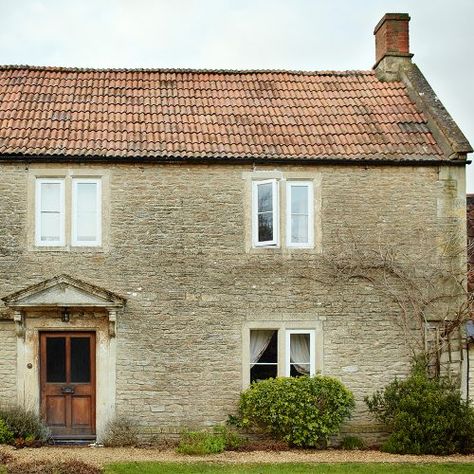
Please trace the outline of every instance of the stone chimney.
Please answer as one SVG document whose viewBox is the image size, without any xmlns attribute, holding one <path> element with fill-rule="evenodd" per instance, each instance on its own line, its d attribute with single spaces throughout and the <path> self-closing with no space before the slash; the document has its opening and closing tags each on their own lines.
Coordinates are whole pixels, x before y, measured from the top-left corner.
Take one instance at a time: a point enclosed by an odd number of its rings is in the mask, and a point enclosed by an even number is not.
<svg viewBox="0 0 474 474">
<path fill-rule="evenodd" d="M 376 62 L 374 66 L 377 76 L 381 80 L 389 81 L 398 80 L 399 76 L 398 72 L 401 66 L 411 63 L 411 59 L 413 55 L 409 51 L 409 24 L 410 18 L 408 14 L 404 13 L 387 13 L 379 22 L 374 30 L 376 45 Z"/>
</svg>

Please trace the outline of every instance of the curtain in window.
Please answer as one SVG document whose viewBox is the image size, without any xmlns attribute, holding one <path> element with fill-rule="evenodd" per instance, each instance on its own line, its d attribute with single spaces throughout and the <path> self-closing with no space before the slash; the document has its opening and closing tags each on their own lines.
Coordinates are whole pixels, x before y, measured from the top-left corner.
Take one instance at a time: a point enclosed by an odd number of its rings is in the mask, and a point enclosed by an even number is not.
<svg viewBox="0 0 474 474">
<path fill-rule="evenodd" d="M 265 351 L 269 344 L 273 336 L 274 330 L 255 330 L 250 332 L 250 366 L 253 367 L 260 358 Z"/>
<path fill-rule="evenodd" d="M 303 375 L 310 375 L 310 334 L 291 334 L 290 345 L 290 362 L 297 371 L 299 373 Z"/>
</svg>

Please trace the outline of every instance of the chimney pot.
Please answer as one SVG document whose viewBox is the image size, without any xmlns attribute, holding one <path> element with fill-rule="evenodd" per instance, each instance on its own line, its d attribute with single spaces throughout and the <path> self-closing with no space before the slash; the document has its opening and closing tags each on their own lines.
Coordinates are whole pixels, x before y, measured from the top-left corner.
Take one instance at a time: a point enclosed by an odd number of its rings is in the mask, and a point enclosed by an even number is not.
<svg viewBox="0 0 474 474">
<path fill-rule="evenodd" d="M 379 22 L 375 28 L 374 32 L 376 43 L 376 66 L 385 56 L 406 57 L 411 58 L 412 56 L 409 51 L 409 26 L 410 16 L 406 13 L 387 13 Z"/>
</svg>

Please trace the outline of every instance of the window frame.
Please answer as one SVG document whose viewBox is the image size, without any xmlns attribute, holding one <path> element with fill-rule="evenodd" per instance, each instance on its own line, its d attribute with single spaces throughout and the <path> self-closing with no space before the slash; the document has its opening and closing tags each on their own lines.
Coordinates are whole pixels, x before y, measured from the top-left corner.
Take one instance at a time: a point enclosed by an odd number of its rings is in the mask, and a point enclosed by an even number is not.
<svg viewBox="0 0 474 474">
<path fill-rule="evenodd" d="M 65 247 L 65 178 L 36 178 L 35 183 L 35 245 L 39 247 Z M 60 183 L 60 193 L 59 214 L 60 218 L 59 237 L 59 241 L 41 241 L 42 229 L 42 222 L 41 218 L 42 210 L 41 206 L 42 196 L 42 184 L 55 184 Z"/>
<path fill-rule="evenodd" d="M 71 246 L 76 247 L 100 247 L 102 244 L 102 178 L 73 177 L 71 181 Z M 80 183 L 93 184 L 97 184 L 96 203 L 97 212 L 96 217 L 96 225 L 97 233 L 95 241 L 79 241 L 77 238 L 77 185 Z"/>
<path fill-rule="evenodd" d="M 279 221 L 280 217 L 279 206 L 279 191 L 278 180 L 274 178 L 270 179 L 254 180 L 252 182 L 252 241 L 254 247 L 279 247 Z M 258 186 L 272 183 L 272 207 L 273 229 L 273 239 L 268 241 L 258 241 Z"/>
<path fill-rule="evenodd" d="M 314 190 L 313 181 L 303 180 L 287 180 L 286 185 L 286 246 L 289 248 L 314 248 Z M 308 218 L 308 242 L 304 243 L 292 242 L 292 206 L 291 208 L 292 200 L 292 186 L 305 186 L 308 190 L 307 196 Z"/>
<path fill-rule="evenodd" d="M 285 376 L 290 377 L 291 371 L 291 362 L 290 358 L 291 350 L 291 334 L 310 334 L 310 374 L 309 374 L 312 378 L 316 373 L 315 363 L 316 343 L 316 331 L 313 329 L 287 329 L 285 336 Z"/>
</svg>

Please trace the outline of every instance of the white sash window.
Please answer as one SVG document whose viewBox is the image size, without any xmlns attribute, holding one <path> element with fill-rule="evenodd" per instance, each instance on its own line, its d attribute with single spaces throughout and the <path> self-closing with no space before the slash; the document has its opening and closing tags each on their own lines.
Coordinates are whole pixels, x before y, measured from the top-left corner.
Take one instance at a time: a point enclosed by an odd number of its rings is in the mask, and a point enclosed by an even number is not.
<svg viewBox="0 0 474 474">
<path fill-rule="evenodd" d="M 314 237 L 313 196 L 313 183 L 308 181 L 287 181 L 287 218 L 286 222 L 287 236 L 287 247 L 308 248 L 313 247 Z"/>
<path fill-rule="evenodd" d="M 315 376 L 315 371 L 314 361 L 315 359 L 315 330 L 288 330 L 286 334 L 286 376 L 297 376 L 304 375 Z"/>
<path fill-rule="evenodd" d="M 72 218 L 72 245 L 77 246 L 97 246 L 101 245 L 101 179 L 74 178 L 72 182 L 72 207 L 73 211 Z"/>
<path fill-rule="evenodd" d="M 270 180 L 254 181 L 252 185 L 252 228 L 253 242 L 254 246 L 278 246 L 279 242 L 279 223 L 278 200 L 278 189 L 277 180 L 271 178 Z"/>
<path fill-rule="evenodd" d="M 44 179 L 38 179 L 36 183 L 35 238 L 36 245 L 41 246 L 63 246 L 65 243 L 65 215 L 64 210 L 65 206 L 64 179 L 42 178 Z"/>
<path fill-rule="evenodd" d="M 102 245 L 102 178 L 84 178 L 66 176 L 55 178 L 35 177 L 35 215 L 34 242 L 37 247 L 62 247 L 66 249 L 72 247 L 97 247 Z"/>
</svg>

